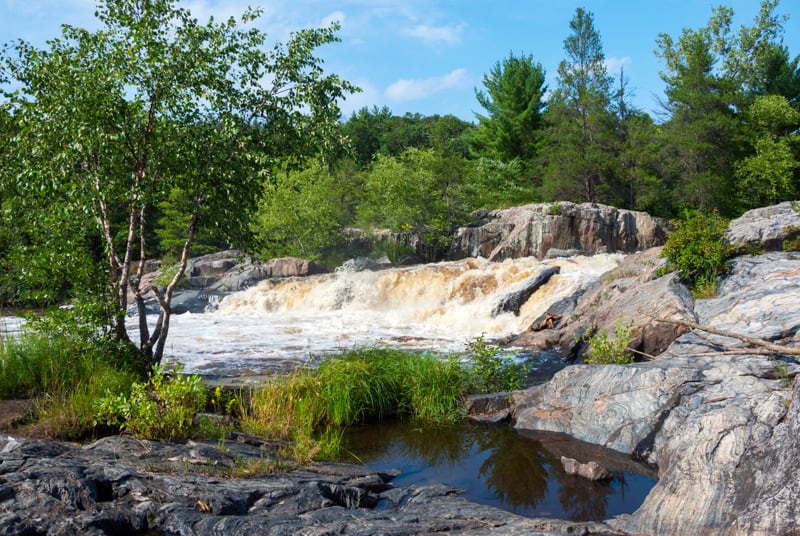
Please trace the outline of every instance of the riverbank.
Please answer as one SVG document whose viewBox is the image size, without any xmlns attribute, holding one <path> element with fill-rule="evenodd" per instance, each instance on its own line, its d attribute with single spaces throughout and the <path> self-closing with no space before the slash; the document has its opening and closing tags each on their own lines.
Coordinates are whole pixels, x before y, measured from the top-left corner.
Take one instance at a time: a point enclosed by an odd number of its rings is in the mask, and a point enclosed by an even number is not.
<svg viewBox="0 0 800 536">
<path fill-rule="evenodd" d="M 760 253 L 736 257 L 713 298 L 694 299 L 676 275 L 660 275 L 657 249 L 626 257 L 622 264 L 571 299 L 554 302 L 539 321 L 510 343 L 531 348 L 558 347 L 568 356 L 580 359 L 585 349 L 581 335 L 589 328 L 612 330 L 620 323 L 634 327 L 631 345 L 641 356 L 633 365 L 571 365 L 560 371 L 549 381 L 512 394 L 513 405 L 504 410 L 521 434 L 555 430 L 653 465 L 660 477 L 640 509 L 593 524 L 528 518 L 472 503 L 450 486 L 391 486 L 391 475 L 352 467 L 328 466 L 241 480 L 241 469 L 274 462 L 274 445 L 243 437 L 223 444 L 196 442 L 177 444 L 153 443 L 115 436 L 82 448 L 54 442 L 3 437 L 0 441 L 0 522 L 21 532 L 38 528 L 16 513 L 25 509 L 65 533 L 145 532 L 145 528 L 179 534 L 226 532 L 280 534 L 337 532 L 351 534 L 421 534 L 442 531 L 464 534 L 790 534 L 800 523 L 800 450 L 795 439 L 800 428 L 800 387 L 795 379 L 800 368 L 795 359 L 750 346 L 737 339 L 708 334 L 659 319 L 686 320 L 795 348 L 800 347 L 800 253 L 766 251 L 769 244 L 783 244 L 779 233 L 800 223 L 790 204 L 747 215 L 749 223 L 733 222 L 741 248 Z M 788 222 L 774 229 L 774 221 Z"/>
</svg>

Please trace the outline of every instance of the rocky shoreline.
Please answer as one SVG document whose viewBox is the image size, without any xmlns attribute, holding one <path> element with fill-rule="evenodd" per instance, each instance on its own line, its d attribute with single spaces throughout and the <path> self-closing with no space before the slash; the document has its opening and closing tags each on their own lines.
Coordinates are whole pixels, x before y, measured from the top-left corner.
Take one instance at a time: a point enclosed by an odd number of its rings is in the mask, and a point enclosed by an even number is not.
<svg viewBox="0 0 800 536">
<path fill-rule="evenodd" d="M 660 534 L 755 535 L 796 534 L 800 521 L 800 384 L 795 379 L 800 367 L 793 358 L 766 354 L 737 340 L 687 329 L 658 319 L 687 320 L 797 348 L 800 344 L 800 253 L 772 251 L 797 234 L 800 218 L 789 203 L 749 212 L 731 224 L 730 238 L 743 250 L 764 249 L 763 254 L 738 256 L 715 298 L 695 301 L 675 275 L 658 277 L 659 250 L 651 249 L 629 257 L 597 286 L 569 303 L 555 305 L 550 315 L 511 343 L 533 349 L 558 347 L 568 356 L 579 358 L 583 349 L 575 336 L 588 328 L 611 329 L 618 320 L 634 323 L 634 347 L 642 357 L 632 365 L 571 365 L 556 373 L 552 380 L 513 394 L 512 405 L 498 408 L 523 433 L 555 430 L 655 466 L 660 479 L 636 512 L 592 524 L 529 518 L 469 502 L 448 486 L 393 487 L 390 474 L 376 473 L 359 466 L 323 465 L 268 477 L 242 478 L 242 471 L 273 460 L 274 445 L 245 438 L 222 445 L 205 443 L 163 444 L 110 436 L 83 448 L 54 442 L 0 436 L 0 534 L 427 534 L 441 532 L 457 534 Z"/>
<path fill-rule="evenodd" d="M 443 532 L 458 534 L 575 534 L 618 534 L 604 523 L 576 523 L 547 519 L 531 519 L 469 501 L 459 496 L 460 490 L 442 485 L 398 487 L 390 485 L 394 474 L 371 472 L 363 467 L 343 464 L 324 464 L 270 476 L 248 477 L 247 472 L 256 470 L 273 460 L 272 446 L 258 441 L 231 441 L 221 448 L 219 444 L 193 441 L 183 444 L 156 443 L 119 436 L 105 438 L 82 448 L 57 442 L 0 437 L 0 534 L 97 535 L 147 534 L 194 535 L 228 534 L 291 535 L 351 534 L 356 535 L 419 535 Z"/>
</svg>

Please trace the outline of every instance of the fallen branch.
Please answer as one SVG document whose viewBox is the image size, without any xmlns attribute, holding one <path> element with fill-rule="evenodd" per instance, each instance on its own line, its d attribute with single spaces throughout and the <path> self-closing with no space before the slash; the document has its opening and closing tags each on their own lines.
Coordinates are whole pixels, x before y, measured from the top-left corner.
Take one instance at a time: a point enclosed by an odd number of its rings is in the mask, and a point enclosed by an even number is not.
<svg viewBox="0 0 800 536">
<path fill-rule="evenodd" d="M 736 339 L 751 345 L 767 349 L 771 352 L 784 355 L 800 356 L 800 348 L 786 346 L 777 344 L 761 339 L 747 336 L 736 333 L 701 325 L 694 322 L 655 318 L 657 321 L 671 324 L 684 326 L 694 330 L 703 331 L 712 334 Z"/>
<path fill-rule="evenodd" d="M 636 354 L 640 355 L 648 360 L 652 361 L 657 359 L 657 357 L 655 356 L 642 351 L 631 348 L 626 348 L 626 350 Z"/>
</svg>

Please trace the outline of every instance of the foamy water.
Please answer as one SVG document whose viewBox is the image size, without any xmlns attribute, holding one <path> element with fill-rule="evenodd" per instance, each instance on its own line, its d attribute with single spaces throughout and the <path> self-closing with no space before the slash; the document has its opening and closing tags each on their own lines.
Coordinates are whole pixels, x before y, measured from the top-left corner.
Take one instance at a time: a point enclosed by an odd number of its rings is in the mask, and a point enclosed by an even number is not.
<svg viewBox="0 0 800 536">
<path fill-rule="evenodd" d="M 489 339 L 523 331 L 552 304 L 597 280 L 605 272 L 617 266 L 623 256 L 613 254 L 543 261 L 527 258 L 491 263 L 483 259 L 470 259 L 371 272 L 339 273 L 291 279 L 264 281 L 250 289 L 226 296 L 215 313 L 172 315 L 164 357 L 172 363 L 181 363 L 187 372 L 230 375 L 261 373 L 277 367 L 292 366 L 325 354 L 367 346 L 379 346 L 440 352 L 461 352 L 468 342 L 485 333 Z M 503 297 L 518 289 L 548 266 L 554 265 L 561 269 L 522 306 L 519 316 L 509 313 L 492 316 L 492 311 Z M 138 340 L 135 318 L 131 318 L 129 329 L 133 339 Z"/>
<path fill-rule="evenodd" d="M 0 337 L 5 336 L 12 336 L 18 333 L 25 322 L 23 318 L 15 316 L 0 316 Z"/>
</svg>

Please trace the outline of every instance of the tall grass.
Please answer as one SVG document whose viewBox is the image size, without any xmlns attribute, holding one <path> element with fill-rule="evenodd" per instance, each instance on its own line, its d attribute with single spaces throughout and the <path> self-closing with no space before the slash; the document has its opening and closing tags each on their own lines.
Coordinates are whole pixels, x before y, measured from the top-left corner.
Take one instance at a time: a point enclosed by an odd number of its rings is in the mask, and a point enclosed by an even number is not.
<svg viewBox="0 0 800 536">
<path fill-rule="evenodd" d="M 4 337 L 0 342 L 0 398 L 26 397 L 35 399 L 41 430 L 48 436 L 66 439 L 74 439 L 90 433 L 93 427 L 93 400 L 108 390 L 115 392 L 126 392 L 137 376 L 131 369 L 123 365 L 128 350 L 108 340 L 87 340 L 62 334 L 25 331 L 13 337 Z"/>
<path fill-rule="evenodd" d="M 243 410 L 243 428 L 252 433 L 286 440 L 302 445 L 314 445 L 311 439 L 323 435 L 325 440 L 315 447 L 336 451 L 328 442 L 341 440 L 341 428 L 355 424 L 379 420 L 396 413 L 409 414 L 412 418 L 438 422 L 453 422 L 459 419 L 466 380 L 464 371 L 456 361 L 423 354 L 410 354 L 399 350 L 370 348 L 353 351 L 337 358 L 326 359 L 315 369 L 298 369 L 288 374 L 271 378 L 251 396 L 249 404 Z M 319 456 L 310 446 L 301 456 Z"/>
</svg>

